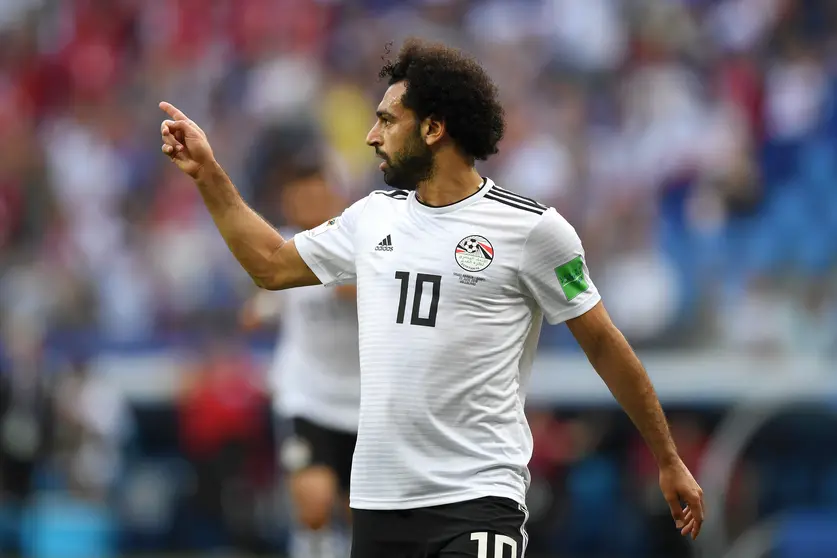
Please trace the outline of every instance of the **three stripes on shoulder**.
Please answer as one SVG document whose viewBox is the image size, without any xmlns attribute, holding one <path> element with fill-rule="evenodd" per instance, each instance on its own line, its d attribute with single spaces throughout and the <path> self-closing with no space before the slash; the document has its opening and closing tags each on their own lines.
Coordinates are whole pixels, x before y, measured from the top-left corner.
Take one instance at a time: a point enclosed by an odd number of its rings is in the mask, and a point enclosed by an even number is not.
<svg viewBox="0 0 837 558">
<path fill-rule="evenodd" d="M 495 201 L 511 207 L 541 215 L 547 210 L 547 207 L 531 199 L 500 188 L 495 185 L 483 196 L 487 199 Z"/>
<path fill-rule="evenodd" d="M 394 199 L 399 199 L 404 200 L 408 197 L 408 192 L 404 190 L 391 190 L 389 191 L 381 190 L 373 192 L 376 193 L 381 194 Z"/>
<path fill-rule="evenodd" d="M 546 206 L 529 198 L 509 191 L 494 185 L 486 193 L 483 198 L 501 203 L 507 206 L 541 215 L 547 210 Z M 409 194 L 406 190 L 397 190 L 385 191 L 381 190 L 375 192 L 394 199 L 406 200 Z"/>
</svg>

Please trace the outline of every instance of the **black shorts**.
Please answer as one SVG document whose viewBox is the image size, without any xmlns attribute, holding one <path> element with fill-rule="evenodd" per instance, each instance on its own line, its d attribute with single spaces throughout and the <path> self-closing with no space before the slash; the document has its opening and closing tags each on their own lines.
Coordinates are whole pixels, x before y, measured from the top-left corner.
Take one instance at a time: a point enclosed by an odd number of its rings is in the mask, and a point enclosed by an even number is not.
<svg viewBox="0 0 837 558">
<path fill-rule="evenodd" d="M 352 460 L 357 438 L 356 433 L 347 432 L 319 425 L 307 419 L 295 417 L 291 421 L 292 431 L 282 442 L 280 449 L 280 461 L 284 469 L 291 474 L 315 466 L 324 466 L 333 470 L 338 479 L 340 489 L 348 493 L 350 480 Z"/>
<path fill-rule="evenodd" d="M 486 497 L 453 504 L 407 510 L 353 510 L 353 528 L 351 558 L 523 558 L 528 538 L 525 531 L 525 523 L 528 515 L 524 507 L 509 499 L 498 497 Z"/>
</svg>

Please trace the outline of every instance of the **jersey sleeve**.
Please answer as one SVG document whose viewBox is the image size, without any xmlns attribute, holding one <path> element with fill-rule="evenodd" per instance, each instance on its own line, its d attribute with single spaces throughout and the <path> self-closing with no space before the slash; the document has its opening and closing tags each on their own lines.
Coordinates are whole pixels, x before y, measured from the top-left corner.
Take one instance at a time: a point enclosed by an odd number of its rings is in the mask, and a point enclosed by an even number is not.
<svg viewBox="0 0 837 558">
<path fill-rule="evenodd" d="M 325 286 L 352 283 L 356 278 L 354 239 L 358 221 L 368 200 L 366 196 L 343 211 L 341 215 L 331 219 L 312 229 L 298 233 L 294 237 L 295 246 L 303 260 Z"/>
<path fill-rule="evenodd" d="M 554 325 L 582 315 L 598 303 L 601 298 L 589 275 L 581 242 L 574 228 L 553 209 L 549 209 L 542 216 L 540 221 L 530 232 L 524 247 L 519 272 L 522 286 L 535 300 L 542 310 L 548 322 Z"/>
</svg>

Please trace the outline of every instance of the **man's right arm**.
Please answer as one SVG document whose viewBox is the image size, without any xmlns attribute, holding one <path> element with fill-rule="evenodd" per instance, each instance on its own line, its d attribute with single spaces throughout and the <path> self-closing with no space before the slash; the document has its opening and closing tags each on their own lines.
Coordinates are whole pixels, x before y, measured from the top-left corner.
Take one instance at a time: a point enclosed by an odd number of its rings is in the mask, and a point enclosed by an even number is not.
<svg viewBox="0 0 837 558">
<path fill-rule="evenodd" d="M 287 241 L 268 223 L 246 204 L 233 184 L 216 160 L 204 131 L 181 111 L 169 103 L 161 102 L 159 107 L 171 117 L 161 124 L 162 150 L 179 169 L 194 179 L 217 227 L 232 253 L 258 286 L 270 290 L 277 290 L 320 283 L 318 278 L 301 257 L 293 241 Z"/>
<path fill-rule="evenodd" d="M 285 239 L 266 221 L 247 204 L 220 165 L 214 160 L 199 170 L 194 178 L 206 205 L 218 229 L 234 256 L 259 287 L 270 290 L 277 290 L 317 284 L 321 282 L 298 253 L 293 239 Z"/>
</svg>

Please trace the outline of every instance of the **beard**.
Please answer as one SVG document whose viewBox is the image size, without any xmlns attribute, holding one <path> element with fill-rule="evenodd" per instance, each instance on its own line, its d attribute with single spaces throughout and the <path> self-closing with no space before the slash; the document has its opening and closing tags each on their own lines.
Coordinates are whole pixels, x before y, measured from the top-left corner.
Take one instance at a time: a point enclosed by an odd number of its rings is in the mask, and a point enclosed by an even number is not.
<svg viewBox="0 0 837 558">
<path fill-rule="evenodd" d="M 427 180 L 432 176 L 434 163 L 434 156 L 432 151 L 422 140 L 417 132 L 408 138 L 406 145 L 392 157 L 384 155 L 387 166 L 384 170 L 384 180 L 386 184 L 395 188 L 414 191 L 420 182 Z"/>
</svg>

